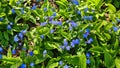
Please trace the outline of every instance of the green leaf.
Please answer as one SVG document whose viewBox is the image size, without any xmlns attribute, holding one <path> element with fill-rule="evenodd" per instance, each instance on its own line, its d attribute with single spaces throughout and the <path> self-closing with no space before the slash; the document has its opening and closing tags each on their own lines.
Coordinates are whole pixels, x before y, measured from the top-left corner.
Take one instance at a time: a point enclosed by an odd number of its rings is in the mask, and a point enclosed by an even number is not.
<svg viewBox="0 0 120 68">
<path fill-rule="evenodd" d="M 65 61 L 66 59 L 67 63 L 69 63 L 75 66 L 78 66 L 78 68 L 86 68 L 86 56 L 83 54 L 77 54 L 79 55 L 69 56 L 65 56 Z"/>
<path fill-rule="evenodd" d="M 98 39 L 99 39 L 104 42 L 105 42 L 104 35 L 103 37 L 102 33 L 98 32 L 95 32 L 98 37 Z"/>
<path fill-rule="evenodd" d="M 107 23 L 109 24 L 105 25 L 104 29 L 107 30 L 108 30 L 114 25 L 111 23 Z"/>
<path fill-rule="evenodd" d="M 5 30 L 4 34 L 4 38 L 8 41 L 9 41 L 9 36 L 7 32 Z"/>
<path fill-rule="evenodd" d="M 95 64 L 95 60 L 93 56 L 91 56 L 90 59 L 90 68 L 96 68 Z"/>
<path fill-rule="evenodd" d="M 3 38 L 1 30 L 0 33 L 0 40 L 4 39 Z"/>
<path fill-rule="evenodd" d="M 103 1 L 105 0 L 95 0 L 97 9 L 100 9 L 103 4 Z"/>
<path fill-rule="evenodd" d="M 102 21 L 98 23 L 95 23 L 95 25 L 94 29 L 100 32 L 101 28 L 102 28 L 102 26 L 106 25 L 107 22 L 106 21 Z"/>
<path fill-rule="evenodd" d="M 119 47 L 119 39 L 116 38 L 114 46 L 115 49 L 118 49 Z"/>
<path fill-rule="evenodd" d="M 11 48 L 8 49 L 7 57 L 11 58 L 12 56 Z"/>
<path fill-rule="evenodd" d="M 81 54 L 80 56 L 79 54 L 80 60 L 80 64 L 78 64 L 79 66 L 79 68 L 86 68 L 86 58 L 85 54 Z"/>
<path fill-rule="evenodd" d="M 104 59 L 105 65 L 107 68 L 111 68 L 113 66 L 114 62 L 112 57 L 109 53 L 105 51 L 104 55 Z M 112 62 L 112 63 L 111 64 L 111 62 Z"/>
<path fill-rule="evenodd" d="M 95 4 L 96 8 L 98 9 L 102 6 L 103 2 L 103 0 L 88 0 L 91 2 L 93 3 L 91 4 Z"/>
<path fill-rule="evenodd" d="M 4 45 L 4 47 L 8 46 L 8 41 L 6 39 L 2 39 L 1 43 L 0 41 L 1 45 Z"/>
<path fill-rule="evenodd" d="M 59 49 L 59 43 L 51 42 L 53 43 L 49 42 L 46 42 L 46 46 L 47 44 L 46 48 L 49 49 Z"/>
<path fill-rule="evenodd" d="M 58 57 L 56 58 L 51 58 L 51 59 L 48 63 L 46 68 L 54 68 L 58 66 L 58 61 L 61 59 Z"/>
<path fill-rule="evenodd" d="M 120 59 L 118 58 L 116 58 L 115 61 L 116 68 L 120 68 Z"/>
<path fill-rule="evenodd" d="M 118 2 L 120 1 L 114 0 L 114 3 L 115 7 L 119 8 L 120 3 Z"/>
<path fill-rule="evenodd" d="M 12 58 L 4 56 L 3 57 L 2 61 L 3 61 L 10 64 L 14 64 L 22 62 L 22 59 L 19 57 L 15 57 L 17 58 L 11 57 Z"/>
<path fill-rule="evenodd" d="M 36 19 L 31 15 L 30 14 L 29 19 L 32 23 L 36 23 Z"/>
<path fill-rule="evenodd" d="M 105 50 L 101 47 L 97 46 L 95 47 L 93 47 L 89 49 L 89 51 L 96 52 L 101 52 L 101 53 Z"/>
<path fill-rule="evenodd" d="M 17 23 L 22 17 L 19 15 L 18 14 L 15 18 L 15 23 Z"/>
<path fill-rule="evenodd" d="M 103 33 L 106 38 L 107 41 L 111 39 L 111 35 L 108 33 Z"/>
<path fill-rule="evenodd" d="M 62 8 L 66 8 L 66 4 L 65 4 L 61 1 L 56 1 L 56 5 L 57 4 Z"/>
<path fill-rule="evenodd" d="M 46 60 L 47 59 L 42 57 L 44 56 L 40 56 L 36 59 L 35 64 L 38 64 Z"/>
<path fill-rule="evenodd" d="M 62 30 L 61 34 L 62 36 L 69 40 L 71 38 L 70 34 L 66 33 L 68 32 L 63 32 Z"/>
<path fill-rule="evenodd" d="M 15 0 L 10 0 L 9 3 L 9 5 L 12 5 L 14 1 Z"/>
<path fill-rule="evenodd" d="M 58 66 L 58 62 L 54 63 L 53 63 L 48 66 L 48 68 L 54 68 Z"/>
<path fill-rule="evenodd" d="M 115 13 L 116 12 L 116 8 L 111 4 L 107 4 L 108 7 L 107 8 L 110 13 Z"/>
</svg>

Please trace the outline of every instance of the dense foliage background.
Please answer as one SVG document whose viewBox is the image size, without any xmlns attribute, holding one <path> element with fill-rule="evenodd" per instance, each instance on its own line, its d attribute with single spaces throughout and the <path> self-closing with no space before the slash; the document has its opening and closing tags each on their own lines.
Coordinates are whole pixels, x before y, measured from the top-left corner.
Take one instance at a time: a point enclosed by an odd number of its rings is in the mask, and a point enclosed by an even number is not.
<svg viewBox="0 0 120 68">
<path fill-rule="evenodd" d="M 120 9 L 120 1 L 118 0 L 42 0 L 0 0 L 0 68 L 120 68 Z"/>
</svg>

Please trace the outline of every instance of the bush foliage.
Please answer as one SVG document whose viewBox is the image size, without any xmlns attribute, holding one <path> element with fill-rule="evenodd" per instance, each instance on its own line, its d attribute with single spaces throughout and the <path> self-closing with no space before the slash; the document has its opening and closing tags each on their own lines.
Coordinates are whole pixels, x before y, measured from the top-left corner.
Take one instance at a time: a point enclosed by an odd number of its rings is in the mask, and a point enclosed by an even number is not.
<svg viewBox="0 0 120 68">
<path fill-rule="evenodd" d="M 85 1 L 81 0 L 69 0 L 71 1 L 63 0 L 57 0 L 53 1 L 45 0 L 44 1 L 38 0 L 3 0 L 1 1 L 0 2 L 0 68 L 119 68 L 120 66 L 120 33 L 120 11 L 118 10 L 119 6 L 120 6 L 119 1 L 115 0 L 113 3 L 113 0 L 109 1 L 110 0 L 89 0 Z"/>
</svg>

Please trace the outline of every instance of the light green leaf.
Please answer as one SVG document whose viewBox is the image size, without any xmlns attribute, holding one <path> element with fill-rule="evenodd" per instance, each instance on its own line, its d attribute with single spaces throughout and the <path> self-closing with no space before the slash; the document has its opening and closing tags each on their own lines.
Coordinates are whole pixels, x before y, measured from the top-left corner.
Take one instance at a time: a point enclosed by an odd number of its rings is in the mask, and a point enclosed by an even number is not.
<svg viewBox="0 0 120 68">
<path fill-rule="evenodd" d="M 118 58 L 116 58 L 115 61 L 116 68 L 120 68 L 120 59 Z"/>
<path fill-rule="evenodd" d="M 30 14 L 29 19 L 32 23 L 36 23 L 36 19 L 32 16 Z"/>
<path fill-rule="evenodd" d="M 19 15 L 18 14 L 15 18 L 15 23 L 17 23 L 22 17 Z"/>
<path fill-rule="evenodd" d="M 111 4 L 107 4 L 108 7 L 107 8 L 110 13 L 115 13 L 116 12 L 116 8 Z"/>
<path fill-rule="evenodd" d="M 58 58 L 51 58 L 51 59 L 48 63 L 46 68 L 54 68 L 58 66 L 58 62 L 60 59 L 60 57 L 56 57 Z"/>
<path fill-rule="evenodd" d="M 69 56 L 65 56 L 65 61 L 66 59 L 67 63 L 69 63 L 75 66 L 76 66 L 77 64 L 78 68 L 86 68 L 86 56 L 83 54 L 77 54 L 79 55 Z"/>
<path fill-rule="evenodd" d="M 54 68 L 58 66 L 58 62 L 50 64 L 48 68 Z"/>
<path fill-rule="evenodd" d="M 93 47 L 89 49 L 89 51 L 96 52 L 101 52 L 101 53 L 105 50 L 101 47 L 97 46 L 95 47 Z"/>
<path fill-rule="evenodd" d="M 56 1 L 57 4 L 62 8 L 66 8 L 66 5 L 61 1 Z"/>
</svg>

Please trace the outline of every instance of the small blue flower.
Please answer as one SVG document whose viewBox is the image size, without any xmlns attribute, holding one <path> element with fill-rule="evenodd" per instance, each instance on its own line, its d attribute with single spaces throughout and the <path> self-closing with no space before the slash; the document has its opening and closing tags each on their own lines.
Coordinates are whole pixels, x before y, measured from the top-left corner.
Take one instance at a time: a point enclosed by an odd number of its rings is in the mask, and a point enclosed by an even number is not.
<svg viewBox="0 0 120 68">
<path fill-rule="evenodd" d="M 50 16 L 49 19 L 49 21 L 52 21 L 54 17 L 52 16 Z"/>
<path fill-rule="evenodd" d="M 66 46 L 66 50 L 70 51 L 68 50 L 70 50 L 70 46 Z"/>
<path fill-rule="evenodd" d="M 72 0 L 72 3 L 76 5 L 80 5 L 79 4 L 78 0 Z"/>
<path fill-rule="evenodd" d="M 37 6 L 35 5 L 33 5 L 31 9 L 32 10 L 36 10 Z"/>
<path fill-rule="evenodd" d="M 21 10 L 22 14 L 24 14 L 24 9 L 23 8 L 19 9 Z"/>
<path fill-rule="evenodd" d="M 120 22 L 120 19 L 119 18 L 115 19 L 118 21 L 116 22 Z"/>
<path fill-rule="evenodd" d="M 96 10 L 92 10 L 93 14 L 95 11 Z"/>
<path fill-rule="evenodd" d="M 18 42 L 20 40 L 16 34 L 14 37 L 14 42 Z"/>
<path fill-rule="evenodd" d="M 31 68 L 32 67 L 35 65 L 32 61 L 30 64 Z"/>
<path fill-rule="evenodd" d="M 26 51 L 26 48 L 22 48 L 22 50 Z"/>
<path fill-rule="evenodd" d="M 77 13 L 79 15 L 82 13 L 78 10 Z"/>
<path fill-rule="evenodd" d="M 16 55 L 16 50 L 15 49 L 13 50 L 12 51 L 13 56 L 15 53 Z"/>
<path fill-rule="evenodd" d="M 40 26 L 44 26 L 48 23 L 46 22 L 44 22 L 40 24 Z"/>
<path fill-rule="evenodd" d="M 0 21 L 4 20 L 2 19 L 4 18 L 0 18 Z"/>
<path fill-rule="evenodd" d="M 43 53 L 43 57 L 45 57 L 47 53 L 47 50 L 44 50 Z"/>
<path fill-rule="evenodd" d="M 54 31 L 56 30 L 52 29 L 50 31 L 51 34 L 55 32 Z"/>
<path fill-rule="evenodd" d="M 12 14 L 15 14 L 15 11 L 13 7 L 12 10 Z"/>
<path fill-rule="evenodd" d="M 63 62 L 61 61 L 59 61 L 59 65 L 62 66 Z"/>
<path fill-rule="evenodd" d="M 71 47 L 75 47 L 74 43 L 72 41 L 71 43 Z"/>
<path fill-rule="evenodd" d="M 92 20 L 93 18 L 93 16 L 84 16 L 83 19 L 86 20 Z"/>
<path fill-rule="evenodd" d="M 20 67 L 21 68 L 26 68 L 26 64 L 23 63 Z"/>
<path fill-rule="evenodd" d="M 40 38 L 43 39 L 44 39 L 44 35 L 40 35 Z"/>
<path fill-rule="evenodd" d="M 60 47 L 62 50 L 65 49 L 65 46 L 60 46 Z"/>
<path fill-rule="evenodd" d="M 58 21 L 57 25 L 61 25 L 60 26 L 62 25 L 62 21 Z"/>
<path fill-rule="evenodd" d="M 56 16 L 56 12 L 55 13 L 54 11 L 53 16 Z"/>
<path fill-rule="evenodd" d="M 84 16 L 83 19 L 86 20 L 90 20 L 90 22 L 93 18 L 93 16 Z"/>
<path fill-rule="evenodd" d="M 10 25 L 13 25 L 13 22 L 10 22 Z"/>
<path fill-rule="evenodd" d="M 80 42 L 80 40 L 79 39 L 75 39 L 75 40 L 74 44 L 78 45 Z"/>
<path fill-rule="evenodd" d="M 71 21 L 71 25 L 74 27 L 77 27 L 77 23 L 76 23 L 73 21 Z"/>
<path fill-rule="evenodd" d="M 2 59 L 2 54 L 0 54 L 0 59 Z"/>
<path fill-rule="evenodd" d="M 47 8 L 45 6 L 44 9 L 45 13 L 47 10 Z"/>
<path fill-rule="evenodd" d="M 84 16 L 83 19 L 86 20 L 88 19 L 88 16 Z"/>
<path fill-rule="evenodd" d="M 20 1 L 19 1 L 17 2 L 16 3 L 16 4 L 20 4 Z"/>
<path fill-rule="evenodd" d="M 70 21 L 71 20 L 66 20 L 66 23 L 69 23 Z"/>
<path fill-rule="evenodd" d="M 22 35 L 23 34 L 26 34 L 27 30 L 21 30 Z"/>
<path fill-rule="evenodd" d="M 73 42 L 72 43 L 76 45 L 80 43 L 80 40 L 79 39 L 75 39 L 71 41 Z"/>
<path fill-rule="evenodd" d="M 119 29 L 117 27 L 113 27 L 114 32 L 115 32 Z"/>
<path fill-rule="evenodd" d="M 93 38 L 90 38 L 87 42 L 87 44 L 91 44 L 93 42 Z"/>
<path fill-rule="evenodd" d="M 58 21 L 51 20 L 53 21 L 49 22 L 54 25 L 58 25 Z"/>
<path fill-rule="evenodd" d="M 47 54 L 47 50 L 45 50 L 44 49 L 43 54 Z"/>
<path fill-rule="evenodd" d="M 90 29 L 88 27 L 86 30 L 87 33 L 90 33 Z"/>
<path fill-rule="evenodd" d="M 88 64 L 90 64 L 90 60 L 88 58 L 86 62 Z"/>
<path fill-rule="evenodd" d="M 12 29 L 11 25 L 7 25 L 7 29 L 10 30 Z"/>
<path fill-rule="evenodd" d="M 86 8 L 85 7 L 84 12 L 87 12 L 88 10 L 88 8 Z"/>
<path fill-rule="evenodd" d="M 86 53 L 86 57 L 89 58 L 90 57 L 90 53 L 88 53 L 90 52 Z"/>
<path fill-rule="evenodd" d="M 89 34 L 90 33 L 85 33 L 84 35 L 83 33 L 83 38 L 87 38 Z"/>
<path fill-rule="evenodd" d="M 31 56 L 35 55 L 34 54 L 33 51 L 30 51 L 29 54 Z"/>
<path fill-rule="evenodd" d="M 69 28 L 70 32 L 73 28 L 71 25 Z"/>
<path fill-rule="evenodd" d="M 69 66 L 67 65 L 65 65 L 64 68 L 69 68 Z"/>
<path fill-rule="evenodd" d="M 63 45 L 65 46 L 69 45 L 68 44 L 67 40 L 65 39 L 64 38 Z"/>
<path fill-rule="evenodd" d="M 21 38 L 19 39 L 23 39 L 23 37 L 24 37 L 22 33 L 20 33 L 17 35 Z"/>
<path fill-rule="evenodd" d="M 3 52 L 3 48 L 1 46 L 0 48 L 0 52 Z"/>
<path fill-rule="evenodd" d="M 92 20 L 93 18 L 93 16 L 89 16 L 89 20 Z"/>
</svg>

